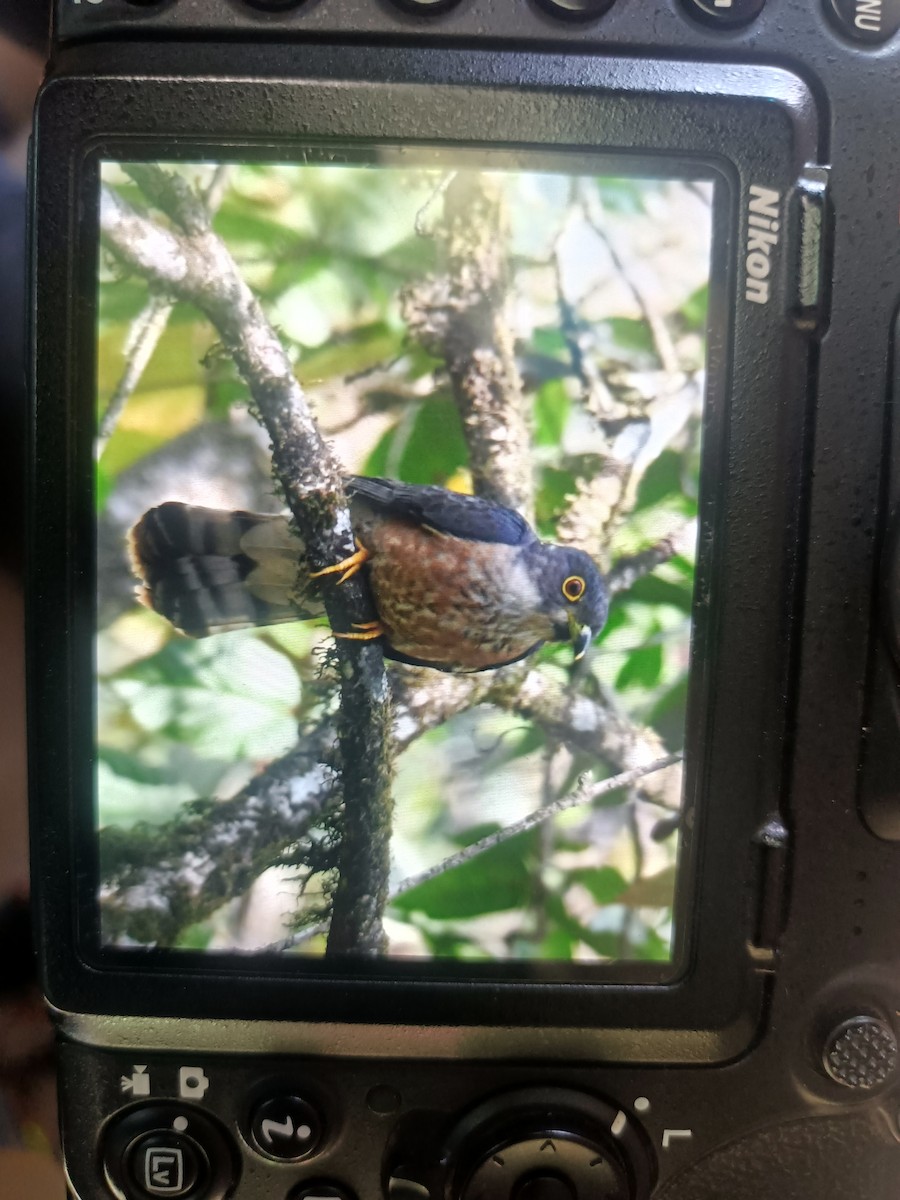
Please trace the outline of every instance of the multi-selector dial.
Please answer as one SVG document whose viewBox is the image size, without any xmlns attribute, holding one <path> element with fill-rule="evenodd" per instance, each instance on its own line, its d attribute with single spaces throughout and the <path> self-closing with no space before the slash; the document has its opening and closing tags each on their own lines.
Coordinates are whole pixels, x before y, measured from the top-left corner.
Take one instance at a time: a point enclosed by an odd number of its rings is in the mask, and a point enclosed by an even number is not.
<svg viewBox="0 0 900 1200">
<path fill-rule="evenodd" d="M 439 1190 L 446 1200 L 647 1200 L 656 1177 L 655 1165 L 648 1141 L 631 1115 L 606 1100 L 568 1089 L 543 1087 L 501 1092 L 469 1112 L 456 1126 L 441 1153 L 440 1184 L 400 1164 L 391 1174 L 388 1191 L 395 1200 L 436 1199 Z"/>
</svg>

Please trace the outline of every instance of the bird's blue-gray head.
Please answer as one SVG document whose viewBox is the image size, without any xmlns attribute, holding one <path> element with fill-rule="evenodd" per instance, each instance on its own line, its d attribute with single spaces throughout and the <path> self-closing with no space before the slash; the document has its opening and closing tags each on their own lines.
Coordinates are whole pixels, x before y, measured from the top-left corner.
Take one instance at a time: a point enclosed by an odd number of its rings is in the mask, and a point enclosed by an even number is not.
<svg viewBox="0 0 900 1200">
<path fill-rule="evenodd" d="M 550 619 L 552 634 L 548 640 L 572 642 L 576 659 L 581 658 L 592 640 L 601 630 L 606 621 L 609 605 L 608 592 L 599 571 L 588 554 L 578 549 L 539 542 L 531 550 L 529 567 L 541 597 L 541 610 Z"/>
</svg>

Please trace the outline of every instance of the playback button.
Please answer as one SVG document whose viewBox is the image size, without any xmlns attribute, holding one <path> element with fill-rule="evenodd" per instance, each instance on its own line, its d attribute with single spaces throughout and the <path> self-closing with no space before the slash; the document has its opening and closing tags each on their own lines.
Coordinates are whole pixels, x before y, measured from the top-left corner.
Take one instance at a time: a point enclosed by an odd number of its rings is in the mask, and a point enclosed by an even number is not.
<svg viewBox="0 0 900 1200">
<path fill-rule="evenodd" d="M 266 1157 L 283 1162 L 293 1162 L 308 1158 L 319 1148 L 323 1139 L 324 1127 L 318 1112 L 312 1105 L 297 1095 L 286 1094 L 265 1099 L 253 1109 L 250 1120 L 250 1131 L 254 1148 Z"/>
</svg>

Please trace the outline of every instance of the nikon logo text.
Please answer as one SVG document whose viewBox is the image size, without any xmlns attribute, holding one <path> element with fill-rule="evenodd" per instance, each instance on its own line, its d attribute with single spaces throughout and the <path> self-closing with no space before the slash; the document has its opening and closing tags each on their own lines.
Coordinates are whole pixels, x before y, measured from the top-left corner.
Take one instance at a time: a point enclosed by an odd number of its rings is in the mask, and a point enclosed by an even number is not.
<svg viewBox="0 0 900 1200">
<path fill-rule="evenodd" d="M 745 268 L 746 272 L 745 291 L 746 301 L 763 305 L 768 302 L 770 293 L 769 278 L 772 267 L 772 250 L 778 246 L 780 225 L 779 212 L 780 194 L 770 189 L 751 184 L 749 195 L 748 229 Z"/>
</svg>

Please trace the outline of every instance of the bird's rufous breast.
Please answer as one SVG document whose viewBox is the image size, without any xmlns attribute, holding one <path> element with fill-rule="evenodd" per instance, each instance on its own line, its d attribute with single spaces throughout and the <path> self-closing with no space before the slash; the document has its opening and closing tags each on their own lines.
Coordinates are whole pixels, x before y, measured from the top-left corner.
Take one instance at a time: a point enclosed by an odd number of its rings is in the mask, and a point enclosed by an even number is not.
<svg viewBox="0 0 900 1200">
<path fill-rule="evenodd" d="M 520 553 L 517 547 L 458 538 L 407 522 L 372 516 L 355 526 L 360 541 L 370 553 L 368 565 L 372 593 L 389 643 L 404 656 L 466 670 L 479 670 L 515 660 L 551 634 L 548 619 L 522 594 Z"/>
</svg>

